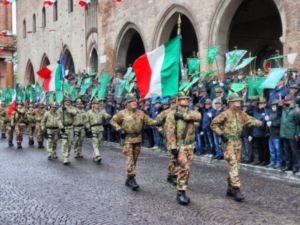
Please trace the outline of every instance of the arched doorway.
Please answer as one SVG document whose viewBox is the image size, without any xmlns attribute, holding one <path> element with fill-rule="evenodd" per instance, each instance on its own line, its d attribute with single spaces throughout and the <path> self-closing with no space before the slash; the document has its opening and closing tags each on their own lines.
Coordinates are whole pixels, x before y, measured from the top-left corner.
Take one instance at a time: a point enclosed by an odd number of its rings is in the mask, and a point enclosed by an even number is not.
<svg viewBox="0 0 300 225">
<path fill-rule="evenodd" d="M 24 85 L 26 85 L 28 84 L 26 83 L 35 84 L 35 75 L 32 63 L 31 62 L 30 60 L 27 64 L 26 75 L 26 81 Z"/>
<path fill-rule="evenodd" d="M 69 50 L 66 48 L 64 52 L 65 58 L 65 63 L 64 61 L 65 66 L 65 70 L 68 71 L 68 74 L 75 74 L 75 68 L 73 58 Z"/>
<path fill-rule="evenodd" d="M 232 0 L 220 2 L 216 10 L 211 27 L 208 46 L 213 42 L 215 46 L 219 46 L 218 58 L 219 66 L 222 70 L 225 65 L 225 53 L 234 49 L 235 45 L 239 49 L 243 49 L 251 53 L 252 56 L 256 56 L 256 67 L 255 69 L 262 68 L 262 66 L 264 59 L 270 57 L 277 49 L 282 55 L 284 50 L 283 41 L 285 36 L 286 26 L 285 14 L 281 0 Z M 245 57 L 250 56 L 247 53 Z"/>
<path fill-rule="evenodd" d="M 118 45 L 117 50 L 117 60 L 118 66 L 123 66 L 127 67 L 132 66 L 135 60 L 145 53 L 145 49 L 144 44 L 139 31 L 138 33 L 138 28 L 133 24 L 129 24 L 125 25 L 122 32 L 118 39 L 120 44 Z"/>
<path fill-rule="evenodd" d="M 95 48 L 93 48 L 93 49 L 90 56 L 90 73 L 97 72 L 98 70 L 98 54 Z"/>
<path fill-rule="evenodd" d="M 50 62 L 46 54 L 44 54 L 41 61 L 40 69 L 41 69 L 51 64 L 50 63 Z"/>
</svg>

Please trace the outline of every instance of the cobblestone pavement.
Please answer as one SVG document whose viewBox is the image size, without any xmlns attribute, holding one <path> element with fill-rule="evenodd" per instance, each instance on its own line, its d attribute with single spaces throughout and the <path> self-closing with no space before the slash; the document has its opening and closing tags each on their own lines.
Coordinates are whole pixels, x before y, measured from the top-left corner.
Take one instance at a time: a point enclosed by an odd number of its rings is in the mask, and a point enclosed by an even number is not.
<svg viewBox="0 0 300 225">
<path fill-rule="evenodd" d="M 40 150 L 35 147 L 30 148 L 24 143 L 24 149 L 9 148 L 6 141 L 0 139 L 0 155 L 1 159 L 0 170 L 0 224 L 140 224 L 273 224 L 300 224 L 300 184 L 272 179 L 251 174 L 246 171 L 240 172 L 243 185 L 242 190 L 246 198 L 245 203 L 239 203 L 225 196 L 227 171 L 226 167 L 218 167 L 197 162 L 192 165 L 188 194 L 191 198 L 191 204 L 187 206 L 180 206 L 175 201 L 176 188 L 166 182 L 168 157 L 152 152 L 143 152 L 138 160 L 137 173 L 137 181 L 141 187 L 139 191 L 134 192 L 124 185 L 125 179 L 125 158 L 118 147 L 103 146 L 101 150 L 103 160 L 101 166 L 92 162 L 92 151 L 90 142 L 84 143 L 84 159 L 76 160 L 71 152 L 71 166 L 63 166 L 60 149 L 57 160 L 47 161 L 46 150 Z"/>
</svg>

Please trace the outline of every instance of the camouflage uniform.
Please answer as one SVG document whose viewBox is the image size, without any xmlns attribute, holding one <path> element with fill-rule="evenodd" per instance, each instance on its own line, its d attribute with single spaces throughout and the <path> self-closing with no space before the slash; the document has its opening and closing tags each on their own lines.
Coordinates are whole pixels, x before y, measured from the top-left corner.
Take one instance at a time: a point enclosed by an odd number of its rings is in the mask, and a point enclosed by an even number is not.
<svg viewBox="0 0 300 225">
<path fill-rule="evenodd" d="M 176 109 L 171 111 L 167 117 L 165 127 L 166 125 L 167 145 L 167 149 L 170 150 L 175 149 L 179 149 L 178 158 L 179 169 L 177 181 L 177 190 L 184 191 L 187 189 L 190 170 L 190 167 L 192 163 L 193 156 L 195 145 L 194 143 L 195 139 L 195 127 L 194 123 L 201 121 L 201 114 L 196 111 L 188 111 L 188 107 L 178 106 Z M 185 140 L 181 140 L 187 123 L 190 123 Z M 175 121 L 175 113 L 183 114 L 183 119 Z"/>
<path fill-rule="evenodd" d="M 46 112 L 46 111 L 47 110 L 38 108 L 34 110 L 35 122 L 36 131 L 37 137 L 37 141 L 39 145 L 39 148 L 44 148 L 43 144 L 44 138 L 43 130 L 41 126 L 41 122 L 43 117 Z"/>
<path fill-rule="evenodd" d="M 239 177 L 239 171 L 238 169 L 241 158 L 241 137 L 242 131 L 244 126 L 248 127 L 257 126 L 262 122 L 251 117 L 237 107 L 230 107 L 229 109 L 219 114 L 211 123 L 211 128 L 216 134 L 220 136 L 224 133 L 228 135 L 229 141 L 226 143 L 222 142 L 222 149 L 224 149 L 224 159 L 228 162 L 229 166 L 229 170 L 228 183 L 230 185 L 234 188 L 240 188 L 241 184 Z"/>
<path fill-rule="evenodd" d="M 136 163 L 141 149 L 141 133 L 143 125 L 147 125 L 152 126 L 157 124 L 157 122 L 149 117 L 142 111 L 137 109 L 132 109 L 128 108 L 121 111 L 114 115 L 110 122 L 113 127 L 119 132 L 123 128 L 126 132 L 125 144 L 123 148 L 123 153 L 127 158 L 126 165 L 126 169 L 128 178 L 134 178 L 135 176 Z"/>
<path fill-rule="evenodd" d="M 74 118 L 74 157 L 77 158 L 79 157 L 82 158 L 82 146 L 85 135 L 85 126 L 87 118 L 85 111 L 82 108 L 81 110 L 77 108 L 77 113 L 75 117 Z"/>
<path fill-rule="evenodd" d="M 98 109 L 100 110 L 90 109 L 86 114 L 86 128 L 91 130 L 92 134 L 92 143 L 94 151 L 93 157 L 93 161 L 96 162 L 101 162 L 102 159 L 99 150 L 103 135 L 104 127 L 103 128 L 103 123 L 106 119 L 110 118 L 110 115 L 108 114 L 103 110 Z"/>
<path fill-rule="evenodd" d="M 8 106 L 4 111 L 2 111 L 0 115 L 4 117 L 4 120 L 3 121 L 6 126 L 7 133 L 8 137 L 9 146 L 13 146 L 13 142 L 12 144 L 13 138 L 13 130 L 11 126 L 11 119 L 8 114 L 9 108 Z"/>
<path fill-rule="evenodd" d="M 47 139 L 47 148 L 48 158 L 55 157 L 53 158 L 57 158 L 56 152 L 57 148 L 58 133 L 59 129 L 62 129 L 63 127 L 60 117 L 59 113 L 57 112 L 53 113 L 50 109 L 50 111 L 46 112 L 43 117 L 41 121 L 41 129 L 44 130 L 46 129 L 48 138 Z M 56 105 L 56 103 L 52 102 L 51 104 L 52 106 Z"/>
<path fill-rule="evenodd" d="M 11 121 L 11 126 L 14 127 L 15 127 L 16 135 L 16 140 L 18 147 L 18 148 L 22 148 L 21 144 L 23 140 L 23 134 L 26 126 L 26 122 L 25 111 L 23 108 L 19 110 L 16 109 L 16 110 L 12 112 Z"/>
<path fill-rule="evenodd" d="M 27 124 L 28 123 L 27 127 L 29 138 L 29 145 L 33 145 L 34 143 L 33 136 L 35 128 L 35 121 L 34 110 L 32 109 L 29 109 L 25 114 Z M 31 105 L 30 107 L 32 107 Z"/>
<path fill-rule="evenodd" d="M 6 122 L 5 124 L 5 119 L 6 121 L 5 116 L 6 118 L 5 112 L 7 112 L 9 107 L 1 105 L 0 112 L 0 126 L 1 128 L 2 138 L 6 138 L 6 134 L 7 128 L 6 130 L 7 124 Z"/>
<path fill-rule="evenodd" d="M 66 107 L 66 111 L 61 108 L 57 111 L 60 116 L 61 121 L 63 122 L 63 126 L 65 129 L 65 133 L 61 133 L 62 141 L 62 148 L 63 158 L 64 164 L 69 163 L 69 159 L 71 148 L 72 143 L 73 139 L 73 126 L 74 118 L 77 113 L 77 110 L 72 106 L 68 106 L 70 107 Z"/>
</svg>

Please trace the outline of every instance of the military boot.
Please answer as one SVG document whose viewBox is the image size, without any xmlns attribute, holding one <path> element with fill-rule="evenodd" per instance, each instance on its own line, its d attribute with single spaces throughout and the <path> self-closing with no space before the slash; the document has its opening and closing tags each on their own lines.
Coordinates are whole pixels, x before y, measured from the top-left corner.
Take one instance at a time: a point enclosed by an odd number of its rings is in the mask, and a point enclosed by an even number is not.
<svg viewBox="0 0 300 225">
<path fill-rule="evenodd" d="M 244 196 L 242 194 L 240 190 L 240 188 L 232 188 L 233 192 L 233 193 L 235 200 L 240 202 L 244 200 Z"/>
<path fill-rule="evenodd" d="M 2 133 L 2 138 L 5 139 L 6 137 L 5 133 Z"/>
<path fill-rule="evenodd" d="M 39 149 L 43 149 L 44 148 L 43 143 L 44 142 L 38 142 L 38 147 Z"/>
<path fill-rule="evenodd" d="M 8 143 L 10 147 L 11 147 L 15 145 L 11 142 L 13 141 L 9 141 Z"/>
<path fill-rule="evenodd" d="M 184 205 L 188 205 L 190 202 L 190 198 L 185 195 L 185 191 L 183 190 L 178 190 L 177 192 L 177 196 L 176 200 L 177 200 L 179 204 Z"/>
<path fill-rule="evenodd" d="M 132 187 L 132 179 L 131 178 L 127 178 L 125 184 L 127 186 Z"/>
<path fill-rule="evenodd" d="M 234 195 L 233 190 L 231 184 L 228 184 L 228 187 L 226 192 L 226 196 L 228 196 L 233 197 Z"/>
<path fill-rule="evenodd" d="M 173 176 L 170 174 L 168 174 L 168 176 L 167 181 L 175 186 L 177 185 L 177 176 Z"/>
<path fill-rule="evenodd" d="M 34 145 L 34 141 L 33 140 L 29 140 L 29 145 L 32 146 Z"/>
<path fill-rule="evenodd" d="M 131 186 L 133 190 L 137 190 L 139 187 L 139 186 L 136 182 L 135 178 L 132 178 L 131 184 L 133 185 Z"/>
<path fill-rule="evenodd" d="M 22 149 L 21 143 L 17 143 L 17 147 L 18 149 Z"/>
</svg>

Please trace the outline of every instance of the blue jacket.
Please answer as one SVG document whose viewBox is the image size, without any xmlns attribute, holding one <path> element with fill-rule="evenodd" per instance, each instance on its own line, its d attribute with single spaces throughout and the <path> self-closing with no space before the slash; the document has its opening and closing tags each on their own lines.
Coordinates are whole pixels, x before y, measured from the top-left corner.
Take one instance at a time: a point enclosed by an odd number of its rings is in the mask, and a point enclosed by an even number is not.
<svg viewBox="0 0 300 225">
<path fill-rule="evenodd" d="M 200 104 L 204 104 L 207 98 L 208 99 L 209 98 L 209 94 L 207 93 L 203 96 L 198 96 L 198 101 Z"/>
<path fill-rule="evenodd" d="M 267 114 L 267 113 L 266 109 L 262 108 L 263 109 L 259 109 L 259 108 L 257 105 L 255 108 L 254 106 L 253 113 L 253 117 L 258 120 L 263 121 L 264 121 L 264 119 Z M 265 127 L 254 127 L 253 130 L 253 137 L 266 137 Z"/>
<path fill-rule="evenodd" d="M 112 106 L 106 105 L 105 109 L 106 113 L 110 115 L 111 117 L 105 121 L 106 124 L 110 124 L 110 118 L 112 118 L 114 114 L 114 107 Z"/>
<path fill-rule="evenodd" d="M 208 115 L 209 111 L 212 115 L 212 117 L 215 113 L 215 109 L 213 109 L 212 107 L 209 109 L 203 108 L 201 109 L 202 115 L 202 131 L 212 131 L 210 127 L 210 125 L 212 121 L 213 117 L 212 118 L 208 117 L 207 113 Z"/>
<path fill-rule="evenodd" d="M 285 86 L 282 86 L 279 90 L 277 87 L 274 89 L 269 90 L 268 95 L 269 95 L 268 98 L 268 107 L 271 107 L 271 104 L 273 100 L 278 99 L 279 99 L 280 94 L 282 98 L 283 99 L 286 95 L 290 94 L 290 90 Z"/>
</svg>

